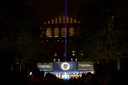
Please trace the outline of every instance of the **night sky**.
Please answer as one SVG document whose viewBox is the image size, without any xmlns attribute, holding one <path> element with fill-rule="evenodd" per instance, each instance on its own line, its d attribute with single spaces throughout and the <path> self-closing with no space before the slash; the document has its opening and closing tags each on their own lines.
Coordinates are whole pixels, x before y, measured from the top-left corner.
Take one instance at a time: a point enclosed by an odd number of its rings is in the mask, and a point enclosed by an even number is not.
<svg viewBox="0 0 128 85">
<path fill-rule="evenodd" d="M 64 12 L 64 0 L 29 0 L 27 1 L 28 5 L 29 6 L 33 7 L 37 12 L 38 17 L 41 18 L 52 16 L 62 12 Z M 67 0 L 67 5 L 68 3 L 67 8 L 68 13 L 70 13 L 74 15 L 77 15 L 79 11 L 80 7 L 85 6 L 86 6 L 89 1 L 90 0 Z"/>
</svg>

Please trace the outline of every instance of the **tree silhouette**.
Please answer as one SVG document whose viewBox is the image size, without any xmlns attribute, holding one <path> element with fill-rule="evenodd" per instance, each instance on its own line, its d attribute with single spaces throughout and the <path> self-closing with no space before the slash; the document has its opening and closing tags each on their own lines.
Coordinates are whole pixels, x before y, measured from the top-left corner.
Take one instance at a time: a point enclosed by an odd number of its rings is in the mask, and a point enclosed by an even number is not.
<svg viewBox="0 0 128 85">
<path fill-rule="evenodd" d="M 15 50 L 15 63 L 18 62 L 25 64 L 26 63 L 33 61 L 45 61 L 46 59 L 47 58 L 43 55 L 46 53 L 45 48 L 46 48 L 41 42 L 39 35 L 40 31 L 36 24 L 36 11 L 32 7 L 28 7 L 25 0 L 10 0 L 12 1 L 7 0 L 4 0 L 0 1 L 0 12 L 1 10 L 0 17 L 0 38 L 1 38 L 0 42 L 1 46 L 0 47 L 3 48 L 14 50 Z"/>
<path fill-rule="evenodd" d="M 120 56 L 127 51 L 125 51 L 127 48 L 127 41 L 126 37 L 128 36 L 126 33 L 128 31 L 127 26 L 128 28 L 128 25 L 126 24 L 128 16 L 127 13 L 128 13 L 127 4 L 128 3 L 123 0 L 103 0 L 105 1 L 100 0 L 96 0 L 92 2 L 87 6 L 83 7 L 80 11 L 79 15 L 81 22 L 80 26 L 81 30 L 80 38 L 78 39 L 80 42 L 79 44 L 81 45 L 80 49 L 85 53 L 85 59 L 87 59 L 97 61 L 104 59 L 107 60 L 111 58 L 112 59 L 114 59 Z"/>
</svg>

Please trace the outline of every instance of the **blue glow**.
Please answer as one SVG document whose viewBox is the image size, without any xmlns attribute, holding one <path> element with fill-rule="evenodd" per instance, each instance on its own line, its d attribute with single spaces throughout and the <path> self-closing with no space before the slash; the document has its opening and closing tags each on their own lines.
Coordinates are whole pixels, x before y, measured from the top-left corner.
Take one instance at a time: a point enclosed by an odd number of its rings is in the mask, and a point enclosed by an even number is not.
<svg viewBox="0 0 128 85">
<path fill-rule="evenodd" d="M 75 61 L 69 61 L 68 63 L 70 64 L 70 68 L 65 72 L 69 73 L 67 72 L 77 71 L 77 62 Z M 57 61 L 59 62 L 54 62 L 53 67 L 54 65 L 54 72 L 64 72 L 61 67 L 61 64 L 64 62 L 61 62 Z"/>
<path fill-rule="evenodd" d="M 65 48 L 64 53 L 65 55 L 64 54 L 65 59 L 64 59 L 66 62 L 66 58 L 67 54 L 66 56 L 67 50 L 67 36 L 66 32 L 67 28 L 66 18 L 67 14 L 67 0 L 65 0 L 65 5 L 64 3 L 65 8 L 64 6 L 65 10 L 64 8 L 65 12 L 64 10 L 65 14 Z"/>
</svg>

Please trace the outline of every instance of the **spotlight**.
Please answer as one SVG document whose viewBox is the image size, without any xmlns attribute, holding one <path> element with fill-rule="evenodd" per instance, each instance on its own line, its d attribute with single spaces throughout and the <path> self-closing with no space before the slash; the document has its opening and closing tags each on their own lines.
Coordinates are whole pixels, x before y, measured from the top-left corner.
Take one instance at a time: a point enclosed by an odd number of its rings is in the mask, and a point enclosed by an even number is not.
<svg viewBox="0 0 128 85">
<path fill-rule="evenodd" d="M 56 61 L 55 57 L 53 61 Z"/>
</svg>

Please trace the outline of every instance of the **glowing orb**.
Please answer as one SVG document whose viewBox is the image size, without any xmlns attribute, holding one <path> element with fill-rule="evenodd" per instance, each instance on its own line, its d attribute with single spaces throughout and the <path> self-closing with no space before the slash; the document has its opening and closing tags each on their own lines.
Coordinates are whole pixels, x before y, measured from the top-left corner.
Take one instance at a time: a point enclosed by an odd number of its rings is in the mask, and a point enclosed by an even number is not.
<svg viewBox="0 0 128 85">
<path fill-rule="evenodd" d="M 67 62 L 63 62 L 61 65 L 61 69 L 65 71 L 70 69 L 70 64 Z"/>
</svg>

